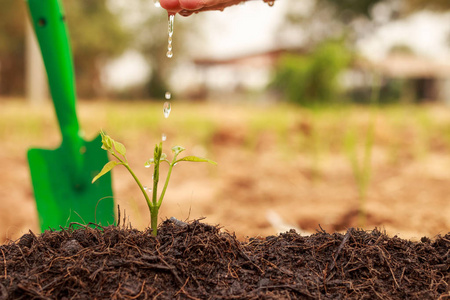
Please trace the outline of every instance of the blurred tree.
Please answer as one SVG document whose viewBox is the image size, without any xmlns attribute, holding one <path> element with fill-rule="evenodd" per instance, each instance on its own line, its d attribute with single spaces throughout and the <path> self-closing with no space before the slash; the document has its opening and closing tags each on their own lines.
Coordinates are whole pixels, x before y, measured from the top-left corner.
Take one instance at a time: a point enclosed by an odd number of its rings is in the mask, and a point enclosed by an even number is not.
<svg viewBox="0 0 450 300">
<path fill-rule="evenodd" d="M 342 42 L 328 41 L 317 46 L 312 52 L 305 55 L 290 54 L 284 55 L 281 59 L 276 71 L 276 75 L 272 84 L 272 88 L 282 93 L 289 101 L 306 106 L 314 106 L 320 104 L 329 104 L 337 99 L 341 90 L 338 80 L 341 72 L 347 68 L 351 61 L 351 56 L 349 50 L 344 46 Z"/>
<path fill-rule="evenodd" d="M 106 60 L 119 54 L 127 47 L 129 40 L 118 19 L 107 7 L 108 0 L 79 0 L 75 1 L 63 0 L 65 8 L 71 41 L 76 73 L 78 94 L 82 97 L 93 97 L 103 93 L 100 78 L 100 70 L 102 65 Z M 28 16 L 24 1 L 2 0 L 0 15 L 0 94 L 7 95 L 24 95 L 24 88 L 25 23 Z"/>
<path fill-rule="evenodd" d="M 82 98 L 98 97 L 105 94 L 100 77 L 102 68 L 108 60 L 121 54 L 127 47 L 130 41 L 130 37 L 121 24 L 117 15 L 112 13 L 108 6 L 108 0 L 79 0 L 75 1 L 71 0 L 64 0 L 64 5 L 67 16 L 67 21 L 70 36 L 76 75 L 78 96 Z"/>
<path fill-rule="evenodd" d="M 367 18 L 371 18 L 371 11 L 374 6 L 379 3 L 386 0 L 319 0 L 319 5 L 323 4 L 330 5 L 336 9 L 337 15 L 342 21 L 346 22 L 350 21 L 355 18 L 363 16 Z"/>
<path fill-rule="evenodd" d="M 450 1 L 448 0 L 406 0 L 407 2 L 407 6 L 410 10 L 415 11 L 423 10 L 424 9 L 428 9 L 438 11 L 446 11 L 450 10 Z"/>
<path fill-rule="evenodd" d="M 281 60 L 275 75 L 274 85 L 281 91 L 288 100 L 303 104 L 313 102 L 328 103 L 337 99 L 340 93 L 339 76 L 350 64 L 353 59 L 354 48 L 357 40 L 372 33 L 376 27 L 399 17 L 401 8 L 400 1 L 394 0 L 317 0 L 303 1 L 291 0 L 291 5 L 284 23 L 280 29 L 279 44 L 285 44 L 286 40 L 296 36 L 301 37 L 297 42 L 297 47 L 302 46 L 309 55 L 301 57 L 288 57 Z M 334 40 L 339 40 L 339 43 L 329 43 Z"/>
<path fill-rule="evenodd" d="M 309 46 L 312 46 L 325 40 L 345 37 L 351 43 L 360 37 L 365 36 L 373 31 L 375 26 L 383 24 L 398 17 L 401 6 L 399 1 L 393 0 L 310 0 L 310 2 L 291 0 L 290 10 L 286 12 L 285 24 L 284 22 L 280 29 L 280 39 L 285 39 L 294 35 L 301 36 L 301 44 Z"/>
<path fill-rule="evenodd" d="M 25 26 L 25 7 L 23 1 L 9 0 L 2 0 L 0 15 L 0 94 L 5 95 L 16 95 L 23 94 L 24 86 L 24 78 Z"/>
</svg>

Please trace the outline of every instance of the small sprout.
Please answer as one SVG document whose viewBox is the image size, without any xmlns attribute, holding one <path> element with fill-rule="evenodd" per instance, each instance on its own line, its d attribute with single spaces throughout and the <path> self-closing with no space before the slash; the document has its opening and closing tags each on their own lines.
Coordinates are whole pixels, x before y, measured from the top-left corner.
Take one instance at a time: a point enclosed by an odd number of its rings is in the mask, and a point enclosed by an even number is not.
<svg viewBox="0 0 450 300">
<path fill-rule="evenodd" d="M 123 156 L 125 156 L 126 153 L 126 149 L 124 145 L 118 142 L 113 140 L 114 147 L 119 154 Z"/>
<path fill-rule="evenodd" d="M 101 130 L 102 142 L 102 149 L 109 151 L 111 151 L 113 143 L 111 138 L 102 131 Z"/>
<path fill-rule="evenodd" d="M 151 219 L 152 234 L 156 237 L 157 231 L 158 213 L 168 186 L 173 167 L 178 163 L 182 161 L 197 162 L 207 162 L 216 165 L 217 163 L 211 160 L 194 156 L 187 156 L 177 160 L 178 155 L 186 149 L 178 145 L 172 148 L 173 156 L 172 161 L 169 161 L 166 154 L 162 152 L 163 147 L 162 142 L 155 145 L 153 158 L 150 158 L 145 164 L 146 169 L 153 166 L 153 187 L 151 188 L 142 185 L 140 181 L 132 170 L 127 161 L 126 154 L 126 149 L 124 145 L 114 140 L 102 131 L 101 130 L 102 142 L 102 148 L 108 152 L 118 160 L 109 161 L 103 168 L 94 178 L 91 183 L 93 183 L 99 178 L 113 169 L 116 165 L 123 165 L 127 169 L 134 179 L 142 192 L 149 208 Z M 167 176 L 159 198 L 157 193 L 159 178 L 159 167 L 161 161 L 167 162 L 169 165 Z M 149 198 L 149 194 L 151 194 L 151 199 Z"/>
<path fill-rule="evenodd" d="M 160 161 L 163 161 L 169 164 L 170 166 L 170 162 L 167 158 L 167 155 L 164 153 L 162 153 L 161 156 Z"/>
<path fill-rule="evenodd" d="M 186 149 L 180 146 L 175 146 L 172 148 L 172 152 L 175 154 L 173 155 L 177 155 Z"/>
</svg>

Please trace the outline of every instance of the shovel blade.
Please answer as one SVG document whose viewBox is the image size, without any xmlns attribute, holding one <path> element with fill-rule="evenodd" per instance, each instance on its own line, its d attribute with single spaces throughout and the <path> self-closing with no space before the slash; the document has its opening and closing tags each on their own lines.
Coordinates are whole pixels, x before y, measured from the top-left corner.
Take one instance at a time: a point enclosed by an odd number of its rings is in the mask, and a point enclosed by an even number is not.
<svg viewBox="0 0 450 300">
<path fill-rule="evenodd" d="M 101 136 L 99 135 L 93 141 L 85 142 L 82 153 L 84 159 L 81 178 L 86 179 L 80 183 L 74 184 L 73 177 L 67 167 L 68 153 L 63 145 L 56 150 L 32 149 L 28 150 L 28 158 L 41 231 L 49 229 L 60 229 L 60 226 L 66 227 L 72 222 L 78 222 L 83 224 L 94 223 L 105 226 L 115 224 L 114 207 L 111 177 L 110 172 L 92 184 L 91 179 L 97 174 L 108 161 L 107 152 L 101 149 Z"/>
</svg>

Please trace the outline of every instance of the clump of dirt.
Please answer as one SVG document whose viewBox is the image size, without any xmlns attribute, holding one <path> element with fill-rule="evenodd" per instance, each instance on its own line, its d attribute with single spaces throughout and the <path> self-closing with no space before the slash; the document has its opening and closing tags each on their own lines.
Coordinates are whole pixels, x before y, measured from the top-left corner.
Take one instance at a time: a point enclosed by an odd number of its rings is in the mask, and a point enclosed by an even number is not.
<svg viewBox="0 0 450 300">
<path fill-rule="evenodd" d="M 434 299 L 450 296 L 450 234 L 439 236 L 433 241 L 427 238 L 414 242 L 388 236 L 378 230 L 368 231 L 349 229 L 343 234 L 320 231 L 310 236 L 301 236 L 294 231 L 264 238 L 252 238 L 241 242 L 232 234 L 223 231 L 218 227 L 195 221 L 189 223 L 167 220 L 160 225 L 158 236 L 153 238 L 150 230 L 143 231 L 121 227 L 91 227 L 71 228 L 56 232 L 47 231 L 37 237 L 31 231 L 15 242 L 0 246 L 0 299 L 248 299 L 374 299 Z"/>
</svg>

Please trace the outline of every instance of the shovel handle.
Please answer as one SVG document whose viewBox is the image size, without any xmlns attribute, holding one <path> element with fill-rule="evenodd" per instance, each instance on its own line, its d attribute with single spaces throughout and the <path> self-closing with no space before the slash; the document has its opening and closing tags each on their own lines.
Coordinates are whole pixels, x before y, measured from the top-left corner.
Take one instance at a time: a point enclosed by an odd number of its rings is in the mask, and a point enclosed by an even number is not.
<svg viewBox="0 0 450 300">
<path fill-rule="evenodd" d="M 44 63 L 47 73 L 51 94 L 57 117 L 62 132 L 63 143 L 70 144 L 72 149 L 76 149 L 80 145 L 81 139 L 79 132 L 79 126 L 76 113 L 76 101 L 75 82 L 73 68 L 72 57 L 65 20 L 65 16 L 60 0 L 27 0 L 33 27 L 35 31 L 40 47 Z"/>
</svg>

